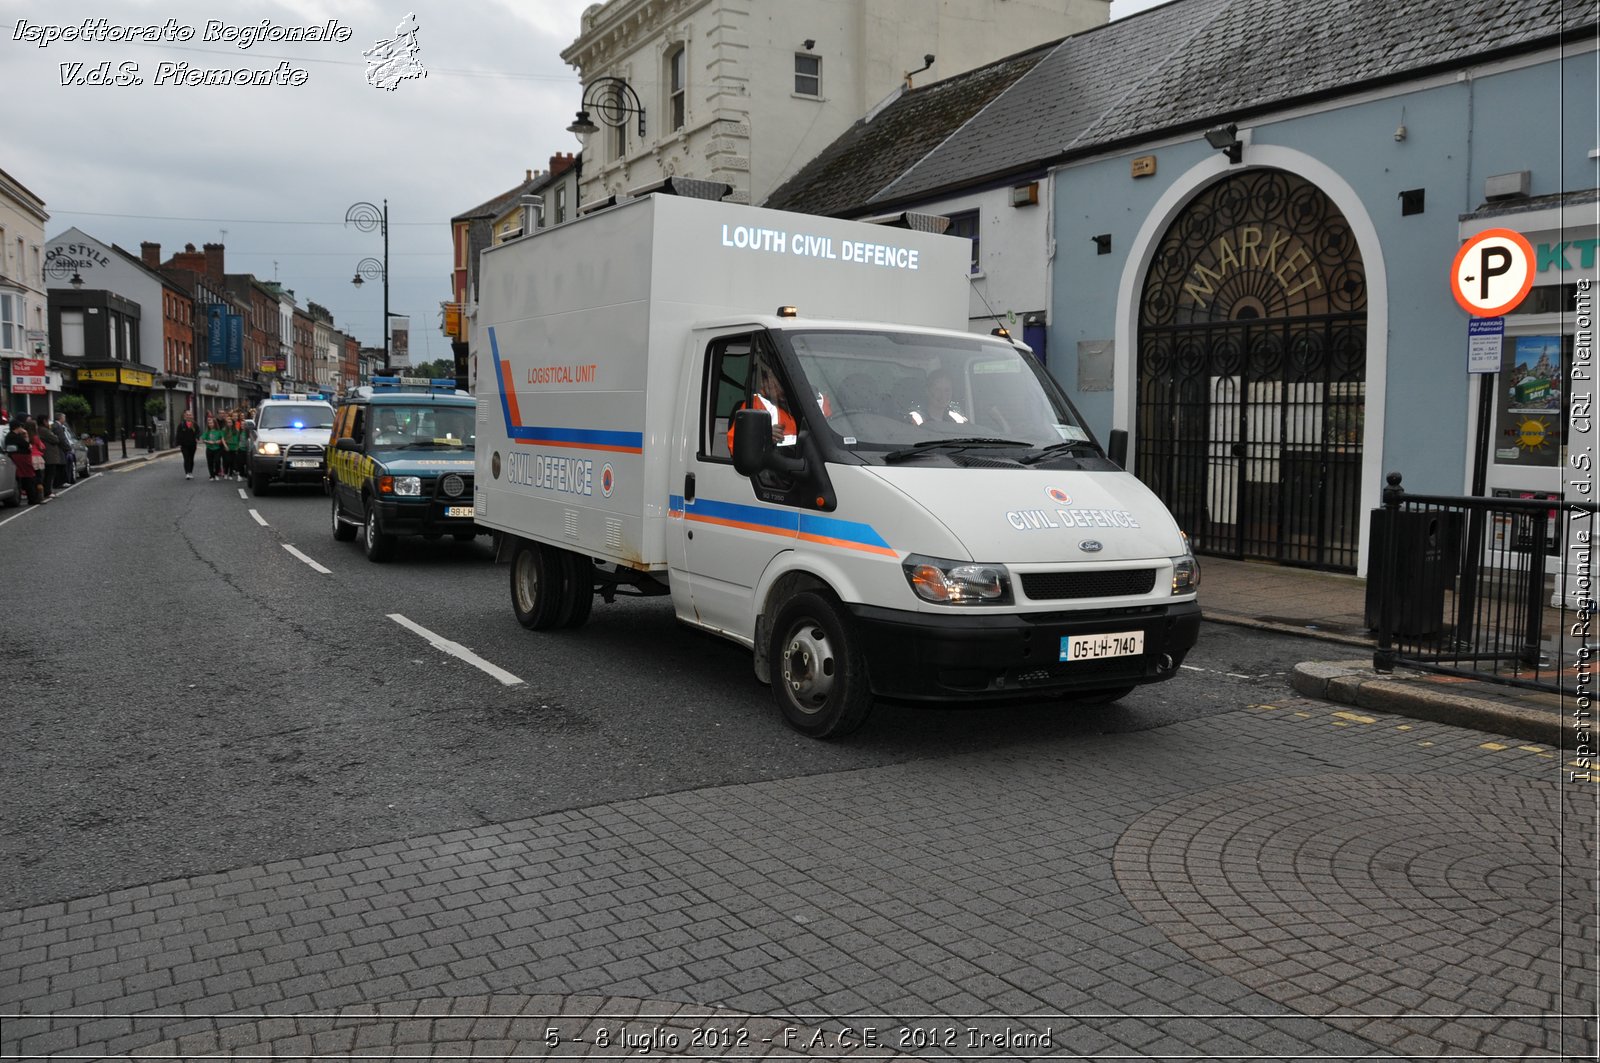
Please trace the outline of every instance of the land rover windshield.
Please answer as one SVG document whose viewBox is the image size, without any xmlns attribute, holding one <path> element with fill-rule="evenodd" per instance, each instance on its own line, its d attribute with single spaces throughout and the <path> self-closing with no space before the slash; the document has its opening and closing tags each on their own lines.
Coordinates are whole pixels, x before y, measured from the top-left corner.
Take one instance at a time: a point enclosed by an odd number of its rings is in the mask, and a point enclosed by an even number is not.
<svg viewBox="0 0 1600 1063">
<path fill-rule="evenodd" d="M 263 405 L 259 412 L 257 428 L 261 430 L 276 429 L 332 429 L 334 412 L 331 405 L 319 403 L 269 403 Z"/>
<path fill-rule="evenodd" d="M 475 441 L 475 408 L 470 405 L 447 405 L 429 403 L 407 404 L 373 404 L 369 411 L 372 428 L 369 450 L 390 450 L 424 448 L 471 451 Z"/>
<path fill-rule="evenodd" d="M 1075 408 L 1032 356 L 1010 344 L 978 335 L 968 337 L 904 332 L 836 330 L 784 330 L 779 336 L 804 378 L 800 386 L 817 407 L 806 411 L 813 425 L 825 426 L 833 444 L 871 460 L 899 461 L 910 456 L 968 446 L 1037 453 L 1078 450 L 1090 455 L 1099 453 Z"/>
</svg>

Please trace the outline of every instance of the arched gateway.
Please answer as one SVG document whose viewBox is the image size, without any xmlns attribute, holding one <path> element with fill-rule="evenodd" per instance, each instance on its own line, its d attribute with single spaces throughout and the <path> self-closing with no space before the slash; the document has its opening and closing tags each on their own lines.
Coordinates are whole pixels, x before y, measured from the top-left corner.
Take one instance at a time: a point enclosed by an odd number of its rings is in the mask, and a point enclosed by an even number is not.
<svg viewBox="0 0 1600 1063">
<path fill-rule="evenodd" d="M 1136 473 L 1171 509 L 1198 552 L 1247 559 L 1262 559 L 1340 571 L 1356 571 L 1360 529 L 1359 505 L 1366 369 L 1366 285 L 1359 249 L 1343 215 L 1317 186 L 1281 169 L 1256 169 L 1228 176 L 1203 190 L 1176 218 L 1160 242 L 1145 281 L 1139 315 Z"/>
</svg>

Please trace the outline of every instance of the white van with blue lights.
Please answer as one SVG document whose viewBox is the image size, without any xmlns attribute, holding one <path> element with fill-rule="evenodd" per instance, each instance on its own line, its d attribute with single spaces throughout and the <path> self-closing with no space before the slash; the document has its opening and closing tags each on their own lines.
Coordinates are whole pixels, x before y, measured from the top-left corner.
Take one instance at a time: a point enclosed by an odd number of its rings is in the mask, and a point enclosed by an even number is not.
<svg viewBox="0 0 1600 1063">
<path fill-rule="evenodd" d="M 590 617 L 594 600 L 629 594 L 669 596 L 680 621 L 748 646 L 786 721 L 807 736 L 834 739 L 861 725 L 876 698 L 954 702 L 1059 696 L 1078 704 L 1114 701 L 1138 685 L 1171 678 L 1198 636 L 1198 568 L 1183 534 L 1155 494 L 1109 459 L 1060 388 L 1027 350 L 1003 337 L 966 332 L 968 242 L 930 232 L 807 216 L 659 193 L 637 197 L 483 252 L 475 327 L 477 430 L 475 520 L 496 535 L 496 560 L 509 562 L 513 612 L 531 630 L 578 626 Z"/>
<path fill-rule="evenodd" d="M 325 455 L 333 422 L 334 407 L 328 396 L 320 393 L 286 393 L 272 394 L 260 403 L 248 433 L 247 470 L 253 493 L 262 496 L 271 483 L 300 484 L 318 484 L 324 480 L 326 469 Z"/>
</svg>

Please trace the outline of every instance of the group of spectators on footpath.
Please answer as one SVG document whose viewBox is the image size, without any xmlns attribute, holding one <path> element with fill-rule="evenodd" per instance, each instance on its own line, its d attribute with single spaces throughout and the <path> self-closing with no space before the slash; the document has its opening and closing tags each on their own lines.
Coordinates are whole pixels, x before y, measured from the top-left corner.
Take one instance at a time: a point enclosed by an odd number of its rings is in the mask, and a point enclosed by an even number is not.
<svg viewBox="0 0 1600 1063">
<path fill-rule="evenodd" d="M 52 502 L 56 489 L 75 482 L 76 466 L 70 451 L 72 437 L 66 423 L 66 414 L 58 412 L 53 419 L 22 414 L 14 418 L 0 408 L 0 460 L 10 460 L 16 470 L 19 500 L 31 505 Z M 204 444 L 210 480 L 243 480 L 247 469 L 248 424 L 255 412 L 243 406 L 220 413 L 206 415 L 203 432 L 196 427 L 193 410 L 185 410 L 174 433 L 174 442 L 182 453 L 185 479 L 192 479 L 197 448 Z"/>
<path fill-rule="evenodd" d="M 31 504 L 43 504 L 52 501 L 56 487 L 70 484 L 73 480 L 75 469 L 68 450 L 68 439 L 64 413 L 56 413 L 54 422 L 46 416 L 36 420 L 32 415 L 10 420 L 1 410 L 0 415 L 8 420 L 0 440 L 0 452 L 13 463 L 16 472 L 19 499 Z"/>
</svg>

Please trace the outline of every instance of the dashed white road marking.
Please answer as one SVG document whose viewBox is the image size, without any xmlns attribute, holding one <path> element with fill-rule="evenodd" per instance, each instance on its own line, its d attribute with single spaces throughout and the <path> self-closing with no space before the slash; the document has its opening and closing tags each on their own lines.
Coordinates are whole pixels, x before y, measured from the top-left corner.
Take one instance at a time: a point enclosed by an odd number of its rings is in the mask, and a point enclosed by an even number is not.
<svg viewBox="0 0 1600 1063">
<path fill-rule="evenodd" d="M 316 571 L 322 574 L 331 574 L 331 570 L 323 566 L 290 544 L 282 544 L 284 549 Z"/>
<path fill-rule="evenodd" d="M 269 526 L 267 522 L 256 509 L 253 508 L 248 511 L 258 524 L 264 527 Z"/>
<path fill-rule="evenodd" d="M 238 490 L 239 497 L 242 499 L 248 500 L 249 496 L 244 488 L 240 487 Z"/>
<path fill-rule="evenodd" d="M 389 619 L 413 631 L 428 641 L 438 649 L 482 670 L 508 686 L 521 685 L 524 681 L 514 675 L 483 659 L 465 647 L 447 639 L 417 624 L 401 614 L 388 614 Z"/>
<path fill-rule="evenodd" d="M 1287 672 L 1280 671 L 1253 675 L 1227 672 L 1184 664 L 1180 665 L 1180 669 L 1210 674 L 1217 674 L 1232 678 L 1245 679 L 1263 679 L 1286 675 Z"/>
</svg>

